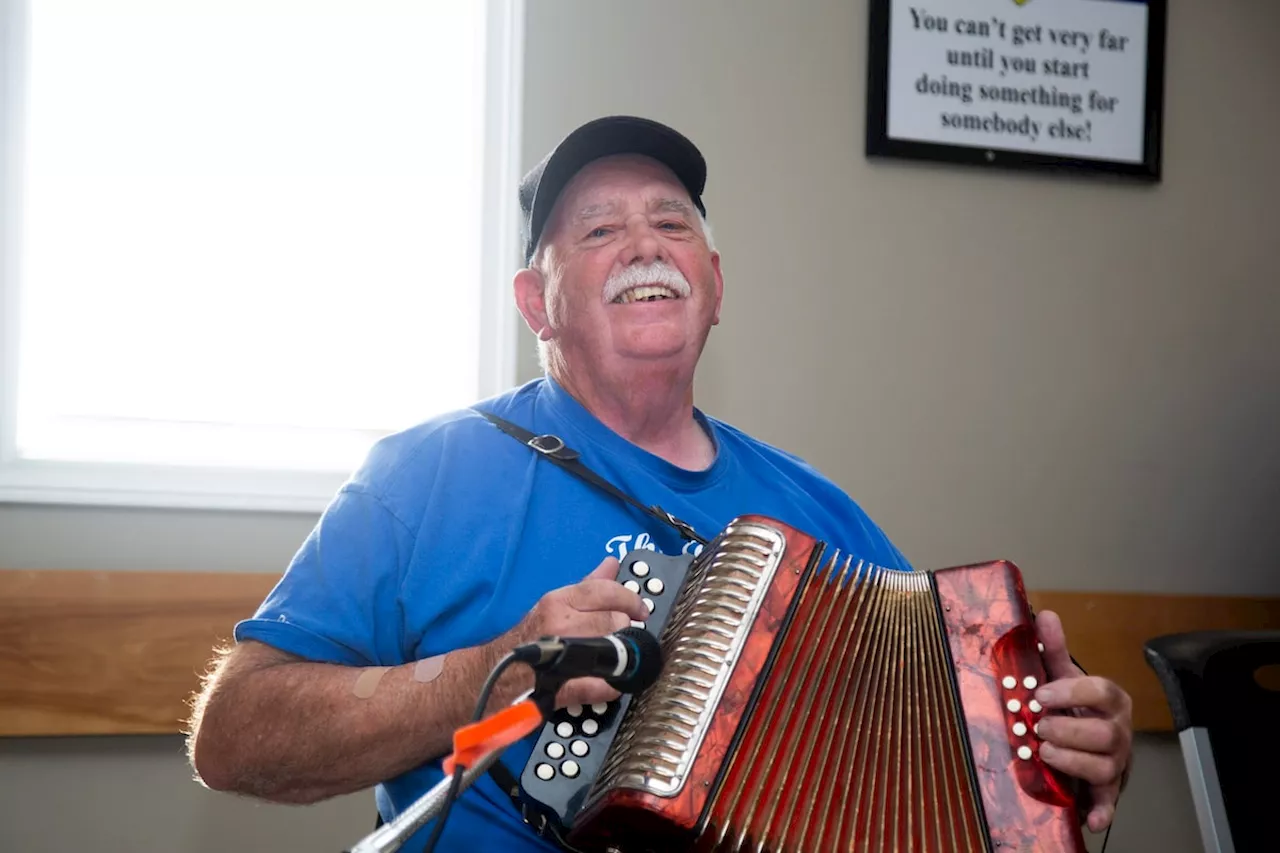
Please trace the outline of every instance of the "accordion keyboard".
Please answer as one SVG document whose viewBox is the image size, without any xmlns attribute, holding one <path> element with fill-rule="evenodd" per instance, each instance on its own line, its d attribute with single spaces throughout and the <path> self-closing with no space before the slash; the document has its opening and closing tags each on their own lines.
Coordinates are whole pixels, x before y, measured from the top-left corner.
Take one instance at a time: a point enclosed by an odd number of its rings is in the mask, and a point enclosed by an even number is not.
<svg viewBox="0 0 1280 853">
<path fill-rule="evenodd" d="M 558 831 L 563 832 L 571 825 L 600 769 L 617 733 L 617 729 L 634 696 L 624 693 L 617 701 L 589 706 L 572 706 L 558 710 L 543 727 L 520 779 L 522 799 L 534 813 L 555 824 Z M 621 562 L 617 580 L 639 594 L 652 616 L 642 625 L 656 637 L 660 637 L 670 615 L 676 594 L 680 590 L 694 558 L 689 555 L 672 557 L 645 550 L 631 551 Z"/>
</svg>

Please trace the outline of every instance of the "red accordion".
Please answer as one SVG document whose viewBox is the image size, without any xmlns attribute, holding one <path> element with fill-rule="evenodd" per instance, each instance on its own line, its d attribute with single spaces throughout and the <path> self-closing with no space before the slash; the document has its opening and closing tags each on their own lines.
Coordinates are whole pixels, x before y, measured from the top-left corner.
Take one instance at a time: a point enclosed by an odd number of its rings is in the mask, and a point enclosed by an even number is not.
<svg viewBox="0 0 1280 853">
<path fill-rule="evenodd" d="M 1046 678 L 1020 571 L 1005 561 L 926 572 L 891 571 L 861 563 L 773 519 L 746 515 L 729 525 L 688 568 L 660 633 L 666 663 L 658 682 L 628 703 L 572 822 L 568 843 L 581 850 L 632 851 L 1079 851 L 1085 850 L 1074 795 L 1066 780 L 1038 759 L 1036 686 Z"/>
</svg>

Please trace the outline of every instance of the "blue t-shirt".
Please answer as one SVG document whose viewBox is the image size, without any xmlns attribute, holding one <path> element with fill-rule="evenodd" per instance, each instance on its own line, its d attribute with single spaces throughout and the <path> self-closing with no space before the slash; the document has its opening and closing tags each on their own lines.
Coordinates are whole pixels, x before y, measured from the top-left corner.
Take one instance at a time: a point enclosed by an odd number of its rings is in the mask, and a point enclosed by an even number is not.
<svg viewBox="0 0 1280 853">
<path fill-rule="evenodd" d="M 469 409 L 445 415 L 379 441 L 358 471 L 343 485 L 255 617 L 237 624 L 236 639 L 261 641 L 307 659 L 357 666 L 394 666 L 491 641 L 514 626 L 547 591 L 580 581 L 605 558 L 644 548 L 674 555 L 693 547 L 672 530 L 552 464 Z M 715 462 L 704 471 L 684 470 L 631 444 L 604 425 L 554 381 L 544 377 L 477 405 L 538 434 L 558 434 L 588 467 L 646 506 L 656 504 L 689 523 L 705 538 L 715 537 L 736 515 L 759 514 L 775 518 L 859 558 L 889 568 L 909 569 L 907 561 L 848 495 L 806 463 L 696 410 L 695 416 L 716 444 Z M 524 824 L 506 794 L 486 774 L 456 801 L 436 851 L 538 851 L 555 849 Z M 439 760 L 377 786 L 376 801 L 388 821 L 442 778 Z M 536 733 L 503 753 L 502 761 L 518 778 L 536 739 Z M 402 849 L 421 851 L 433 826 L 427 823 Z"/>
</svg>

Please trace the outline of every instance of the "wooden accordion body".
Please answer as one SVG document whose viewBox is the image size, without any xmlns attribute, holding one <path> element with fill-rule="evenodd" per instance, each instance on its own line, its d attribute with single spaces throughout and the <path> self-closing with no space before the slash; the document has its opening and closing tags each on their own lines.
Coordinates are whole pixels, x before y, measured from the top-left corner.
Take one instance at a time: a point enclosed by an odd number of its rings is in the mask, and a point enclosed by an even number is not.
<svg viewBox="0 0 1280 853">
<path fill-rule="evenodd" d="M 727 527 L 690 566 L 660 637 L 666 662 L 659 680 L 631 702 L 575 820 L 568 842 L 583 851 L 946 851 L 1084 851 L 1075 797 L 1064 779 L 1039 761 L 1033 688 L 1046 678 L 1019 569 L 1005 561 L 926 572 L 901 572 L 858 563 L 795 529 L 761 516 L 744 516 Z"/>
</svg>

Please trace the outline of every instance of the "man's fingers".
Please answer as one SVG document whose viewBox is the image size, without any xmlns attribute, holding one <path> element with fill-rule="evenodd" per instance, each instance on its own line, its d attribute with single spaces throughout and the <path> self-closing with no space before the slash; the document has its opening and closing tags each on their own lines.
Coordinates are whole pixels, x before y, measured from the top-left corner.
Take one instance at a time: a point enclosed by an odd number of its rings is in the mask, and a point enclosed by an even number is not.
<svg viewBox="0 0 1280 853">
<path fill-rule="evenodd" d="M 1112 754 L 1124 752 L 1128 749 L 1125 730 L 1117 721 L 1109 718 L 1058 716 L 1045 716 L 1039 721 L 1037 731 L 1042 740 L 1060 747 L 1100 754 Z"/>
<path fill-rule="evenodd" d="M 557 709 L 572 705 L 588 705 L 600 702 L 610 702 L 620 697 L 620 692 L 608 685 L 603 679 L 591 677 L 585 677 L 568 680 L 557 693 L 556 702 Z"/>
<path fill-rule="evenodd" d="M 599 565 L 588 574 L 586 579 L 594 579 L 615 580 L 617 576 L 620 566 L 618 559 L 611 556 L 605 558 Z"/>
<path fill-rule="evenodd" d="M 1047 709 L 1062 709 L 1085 708 L 1104 716 L 1125 715 L 1129 710 L 1126 706 L 1126 695 L 1112 681 L 1096 676 L 1065 677 L 1042 686 L 1035 691 L 1035 699 Z"/>
<path fill-rule="evenodd" d="M 613 610 L 625 613 L 633 619 L 642 621 L 648 619 L 649 613 L 640 596 L 613 580 L 591 577 L 569 588 L 566 598 L 566 603 L 575 610 L 588 612 Z"/>
<path fill-rule="evenodd" d="M 1045 742 L 1040 745 L 1039 754 L 1044 762 L 1068 775 L 1084 780 L 1095 786 L 1118 784 L 1122 770 L 1119 757 L 1113 754 L 1103 755 L 1061 747 Z"/>
<path fill-rule="evenodd" d="M 1105 830 L 1110 825 L 1114 818 L 1115 810 L 1115 805 L 1104 806 L 1098 805 L 1091 808 L 1087 817 L 1087 824 L 1091 832 L 1095 833 L 1099 833 Z"/>
<path fill-rule="evenodd" d="M 1036 614 L 1036 631 L 1045 650 L 1042 654 L 1047 672 L 1050 680 L 1081 676 L 1085 674 L 1071 660 L 1067 647 L 1065 635 L 1060 619 L 1055 612 L 1047 610 Z"/>
</svg>

